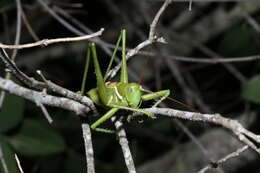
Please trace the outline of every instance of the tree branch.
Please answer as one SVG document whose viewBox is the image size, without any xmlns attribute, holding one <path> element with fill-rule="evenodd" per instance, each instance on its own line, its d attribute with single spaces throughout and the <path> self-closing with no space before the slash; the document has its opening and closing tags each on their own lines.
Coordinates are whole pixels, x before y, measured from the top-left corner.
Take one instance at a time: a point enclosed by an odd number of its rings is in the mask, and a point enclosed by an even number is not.
<svg viewBox="0 0 260 173">
<path fill-rule="evenodd" d="M 5 49 L 0 49 L 0 57 L 9 71 L 18 79 L 25 84 L 30 87 L 39 90 L 47 89 L 63 96 L 79 102 L 91 108 L 94 112 L 95 113 L 97 112 L 95 107 L 93 103 L 89 98 L 85 96 L 80 96 L 82 95 L 73 92 L 69 90 L 57 85 L 50 81 L 46 80 L 45 82 L 41 82 L 36 80 L 33 78 L 29 77 L 20 70 L 16 65 L 8 56 L 4 50 Z"/>
<path fill-rule="evenodd" d="M 94 160 L 94 153 L 93 148 L 91 135 L 91 131 L 89 125 L 86 123 L 82 123 L 82 129 L 84 141 L 86 157 L 87 165 L 87 173 L 95 173 Z"/>
<path fill-rule="evenodd" d="M 126 165 L 128 169 L 128 173 L 136 173 L 136 169 L 135 166 L 130 149 L 128 143 L 127 137 L 124 128 L 122 128 L 123 124 L 120 120 L 116 120 L 116 117 L 112 117 L 111 119 L 114 123 L 117 131 L 117 135 L 119 139 L 119 143 L 121 146 L 122 150 Z"/>
<path fill-rule="evenodd" d="M 6 163 L 4 156 L 3 149 L 2 150 L 2 145 L 0 145 L 0 161 L 2 165 L 4 173 L 9 173 L 9 170 Z"/>
<path fill-rule="evenodd" d="M 90 111 L 90 109 L 86 106 L 73 100 L 71 100 L 67 98 L 52 96 L 45 93 L 36 91 L 22 87 L 11 81 L 0 77 L 0 89 L 10 93 L 21 97 L 29 100 L 33 102 L 39 103 L 50 106 L 57 107 L 75 112 L 78 115 L 84 115 Z"/>
<path fill-rule="evenodd" d="M 158 114 L 167 116 L 172 117 L 190 120 L 193 121 L 200 121 L 207 122 L 222 126 L 223 127 L 232 131 L 234 135 L 236 135 L 238 139 L 242 142 L 247 145 L 258 153 L 260 154 L 260 150 L 258 146 L 255 144 L 260 144 L 260 135 L 257 135 L 249 131 L 242 126 L 238 121 L 223 117 L 219 114 L 205 114 L 194 112 L 189 112 L 166 108 L 148 108 L 144 110 L 151 112 L 151 113 L 155 114 Z"/>
<path fill-rule="evenodd" d="M 166 43 L 165 39 L 162 37 L 158 37 L 155 32 L 155 29 L 159 19 L 162 14 L 168 6 L 172 1 L 173 0 L 165 0 L 164 3 L 159 10 L 155 16 L 150 27 L 149 35 L 148 39 L 144 41 L 139 44 L 134 48 L 129 50 L 126 55 L 126 59 L 128 60 L 129 58 L 134 56 L 134 55 L 138 54 L 139 51 L 145 47 L 153 43 L 157 42 L 162 43 Z M 107 76 L 110 78 L 114 77 L 119 70 L 122 64 L 122 62 L 121 62 L 111 70 L 109 71 Z"/>
<path fill-rule="evenodd" d="M 59 38 L 55 39 L 46 39 L 42 40 L 32 43 L 25 44 L 21 45 L 7 45 L 0 43 L 0 48 L 11 49 L 21 49 L 34 47 L 39 46 L 48 46 L 50 44 L 65 42 L 72 42 L 86 40 L 99 36 L 103 33 L 104 29 L 105 28 L 101 28 L 100 30 L 92 34 L 76 37 Z"/>
<path fill-rule="evenodd" d="M 242 146 L 244 147 L 238 149 L 234 152 L 231 153 L 219 160 L 218 161 L 208 165 L 199 171 L 197 172 L 200 173 L 204 173 L 212 168 L 213 168 L 213 164 L 214 164 L 214 167 L 218 167 L 221 163 L 222 164 L 227 161 L 231 159 L 239 156 L 240 154 L 248 149 L 248 148 L 247 144 L 246 146 Z"/>
</svg>

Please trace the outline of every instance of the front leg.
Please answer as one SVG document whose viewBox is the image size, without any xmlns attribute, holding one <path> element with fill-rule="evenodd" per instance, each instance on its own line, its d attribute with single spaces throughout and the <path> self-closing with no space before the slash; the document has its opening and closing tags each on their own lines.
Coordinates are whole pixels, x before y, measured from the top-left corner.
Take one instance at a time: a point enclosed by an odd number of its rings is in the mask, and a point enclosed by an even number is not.
<svg viewBox="0 0 260 173">
<path fill-rule="evenodd" d="M 102 128 L 96 128 L 100 125 L 113 116 L 119 109 L 120 108 L 112 108 L 104 115 L 91 125 L 91 129 L 92 129 L 99 132 L 110 133 L 115 133 L 115 131 Z"/>
<path fill-rule="evenodd" d="M 124 106 L 114 105 L 108 105 L 115 108 L 129 110 L 129 111 L 138 112 L 142 113 L 146 115 L 150 118 L 154 119 L 157 117 L 155 115 L 142 109 L 137 108 L 133 108 Z"/>
<path fill-rule="evenodd" d="M 146 101 L 160 97 L 162 97 L 157 101 L 156 102 L 152 107 L 156 107 L 156 106 L 170 95 L 170 90 L 161 90 L 163 91 L 153 92 L 148 94 L 142 95 L 142 101 Z"/>
</svg>

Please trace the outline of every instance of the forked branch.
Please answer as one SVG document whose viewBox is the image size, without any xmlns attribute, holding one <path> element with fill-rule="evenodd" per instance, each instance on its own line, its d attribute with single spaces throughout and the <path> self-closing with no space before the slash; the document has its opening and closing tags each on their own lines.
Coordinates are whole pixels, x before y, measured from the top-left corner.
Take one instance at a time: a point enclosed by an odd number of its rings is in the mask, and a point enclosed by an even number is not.
<svg viewBox="0 0 260 173">
<path fill-rule="evenodd" d="M 219 114 L 204 114 L 196 112 L 189 112 L 166 108 L 147 108 L 149 109 L 145 109 L 145 110 L 155 114 L 165 115 L 166 116 L 178 118 L 185 119 L 193 121 L 200 121 L 212 123 L 216 125 L 219 125 L 223 127 L 232 131 L 235 136 L 242 142 L 247 145 L 258 153 L 260 154 L 260 148 L 258 147 L 260 144 L 260 135 L 257 135 L 246 129 L 236 120 L 231 119 L 227 118 L 224 117 Z"/>
<path fill-rule="evenodd" d="M 164 4 L 161 7 L 155 16 L 150 26 L 149 37 L 144 41 L 139 44 L 134 48 L 129 50 L 126 55 L 126 58 L 127 60 L 135 55 L 139 53 L 140 50 L 147 46 L 152 44 L 156 42 L 162 43 L 166 43 L 165 39 L 162 37 L 158 37 L 155 32 L 155 29 L 162 14 L 168 6 L 172 1 L 173 0 L 165 0 Z M 108 76 L 111 78 L 115 76 L 119 70 L 122 64 L 123 63 L 119 63 L 118 65 L 114 67 L 115 68 L 109 71 L 107 76 Z"/>
</svg>

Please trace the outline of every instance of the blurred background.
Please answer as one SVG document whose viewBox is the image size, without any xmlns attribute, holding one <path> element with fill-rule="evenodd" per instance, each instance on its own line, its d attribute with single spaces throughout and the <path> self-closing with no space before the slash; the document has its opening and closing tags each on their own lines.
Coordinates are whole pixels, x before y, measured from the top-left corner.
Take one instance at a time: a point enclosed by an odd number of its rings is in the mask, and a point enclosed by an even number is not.
<svg viewBox="0 0 260 173">
<path fill-rule="evenodd" d="M 260 74 L 260 1 L 227 1 L 217 2 L 200 0 L 192 2 L 192 10 L 189 12 L 189 2 L 173 2 L 163 13 L 156 28 L 157 35 L 165 38 L 168 44 L 155 44 L 148 46 L 128 61 L 129 80 L 136 82 L 140 81 L 145 88 L 156 91 L 170 88 L 172 97 L 203 113 L 220 113 L 225 117 L 237 119 L 248 129 L 259 135 Z M 73 0 L 15 0 L 0 0 L 0 42 L 7 44 L 20 44 L 29 43 L 44 39 L 79 36 L 97 31 L 101 28 L 105 28 L 103 35 L 93 40 L 97 45 L 98 56 L 103 72 L 105 72 L 121 29 L 127 29 L 127 48 L 133 48 L 148 38 L 150 24 L 164 1 L 160 0 L 133 0 L 129 1 L 111 0 L 97 0 L 93 1 Z M 0 109 L 0 142 L 3 152 L 11 173 L 19 172 L 12 154 L 17 153 L 25 173 L 55 173 L 59 172 L 68 173 L 81 173 L 86 172 L 85 154 L 82 135 L 80 119 L 73 113 L 58 108 L 46 107 L 54 120 L 53 124 L 49 124 L 36 104 L 15 96 L 6 94 Z M 131 150 L 139 173 L 167 173 L 174 172 L 178 173 L 197 172 L 211 162 L 216 161 L 243 146 L 230 132 L 214 125 L 201 122 L 195 122 L 172 119 L 160 116 L 155 120 L 148 119 L 144 116 L 125 124 Z M 51 81 L 73 91 L 79 91 L 84 70 L 87 41 L 54 44 L 46 47 L 37 47 L 19 50 L 8 50 L 9 55 L 13 57 L 18 67 L 26 74 L 41 80 L 35 70 L 41 70 L 46 78 Z M 92 132 L 95 156 L 96 172 L 101 173 L 118 173 L 127 172 L 121 148 L 115 135 Z M 260 172 L 260 156 L 248 149 L 238 157 L 228 161 L 216 169 L 212 169 L 208 172 L 220 172 L 237 173 L 250 172 L 255 173 Z M 86 90 L 96 87 L 93 64 L 91 63 L 87 80 Z M 173 102 L 166 100 L 159 106 L 188 111 L 192 110 Z M 5 78 L 4 64 L 0 62 L 0 76 Z M 154 102 L 147 102 L 142 107 L 149 107 Z M 16 79 L 11 76 L 11 80 L 23 85 Z M 106 126 L 113 129 L 112 123 L 108 122 Z M 119 77 L 115 77 L 111 81 L 117 81 Z M 4 172 L 1 164 L 0 166 L 0 172 Z M 117 65 L 118 58 L 113 65 Z"/>
</svg>

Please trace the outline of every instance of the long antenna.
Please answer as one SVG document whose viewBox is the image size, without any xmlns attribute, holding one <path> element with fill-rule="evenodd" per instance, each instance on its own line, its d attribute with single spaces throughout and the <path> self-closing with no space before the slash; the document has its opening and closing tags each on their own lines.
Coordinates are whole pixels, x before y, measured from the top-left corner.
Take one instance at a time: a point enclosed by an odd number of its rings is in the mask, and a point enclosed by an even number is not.
<svg viewBox="0 0 260 173">
<path fill-rule="evenodd" d="M 181 105 L 186 108 L 194 112 L 199 112 L 199 111 L 192 107 L 184 103 L 182 103 L 182 102 L 177 100 L 173 98 L 168 96 L 167 98 L 166 96 L 167 99 L 173 101 L 171 102 L 179 103 L 177 104 Z M 149 90 L 144 89 L 143 91 L 149 93 L 155 93 Z"/>
<path fill-rule="evenodd" d="M 140 72 L 140 76 L 138 82 L 136 82 L 140 85 L 142 82 L 144 78 L 144 76 L 145 70 L 148 68 L 142 68 Z M 144 66 L 148 65 L 149 59 L 149 57 L 145 57 L 145 59 Z"/>
</svg>

